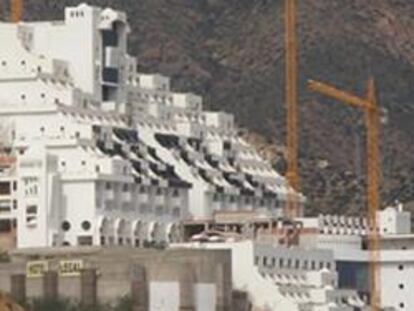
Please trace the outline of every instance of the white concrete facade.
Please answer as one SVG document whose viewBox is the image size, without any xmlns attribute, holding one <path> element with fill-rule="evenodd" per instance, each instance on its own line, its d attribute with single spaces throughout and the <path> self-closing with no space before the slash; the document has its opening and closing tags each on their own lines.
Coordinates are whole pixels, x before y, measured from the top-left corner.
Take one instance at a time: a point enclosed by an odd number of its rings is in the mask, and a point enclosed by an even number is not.
<svg viewBox="0 0 414 311">
<path fill-rule="evenodd" d="M 18 247 L 66 245 L 162 245 L 181 239 L 181 221 L 210 219 L 215 211 L 253 210 L 268 217 L 281 216 L 288 192 L 294 192 L 267 161 L 263 160 L 254 149 L 238 136 L 233 116 L 225 113 L 203 111 L 201 97 L 188 93 L 176 93 L 170 89 L 170 78 L 157 74 L 136 73 L 137 61 L 126 53 L 129 28 L 125 13 L 81 4 L 76 7 L 66 8 L 64 21 L 20 23 L 16 24 L 0 23 L 0 39 L 7 44 L 0 48 L 0 120 L 2 124 L 2 138 L 17 159 L 15 179 L 19 185 L 16 216 L 18 224 L 17 237 Z M 305 199 L 299 194 L 293 194 L 301 205 Z"/>
<path fill-rule="evenodd" d="M 411 232 L 411 214 L 403 209 L 401 204 L 395 207 L 389 207 L 377 212 L 377 218 L 379 238 L 379 259 L 380 300 L 382 308 L 390 308 L 394 310 L 414 310 L 414 300 L 409 293 L 414 287 L 414 236 Z M 301 236 L 301 247 L 310 247 L 332 251 L 339 277 L 339 287 L 344 289 L 349 288 L 355 289 L 363 296 L 369 297 L 370 291 L 368 283 L 369 277 L 369 263 L 372 259 L 367 244 L 367 235 L 370 231 L 365 218 L 324 215 L 317 218 L 303 219 L 304 227 L 308 229 L 313 228 L 315 233 Z"/>
<path fill-rule="evenodd" d="M 343 311 L 364 310 L 366 306 L 359 296 L 357 292 L 351 289 L 338 289 L 338 278 L 335 268 L 335 263 L 332 251 L 328 250 L 308 250 L 299 248 L 276 247 L 249 240 L 242 241 L 229 241 L 218 243 L 211 242 L 203 243 L 191 243 L 174 245 L 174 247 L 182 247 L 212 249 L 230 249 L 232 253 L 232 282 L 235 289 L 247 292 L 254 310 L 274 311 L 278 310 L 295 311 Z"/>
</svg>

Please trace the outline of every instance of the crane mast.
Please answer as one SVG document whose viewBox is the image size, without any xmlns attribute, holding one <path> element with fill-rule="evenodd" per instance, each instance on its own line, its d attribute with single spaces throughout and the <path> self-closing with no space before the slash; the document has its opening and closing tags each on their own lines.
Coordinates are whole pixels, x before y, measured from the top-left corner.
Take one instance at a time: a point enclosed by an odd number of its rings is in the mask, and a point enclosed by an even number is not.
<svg viewBox="0 0 414 311">
<path fill-rule="evenodd" d="M 365 98 L 361 98 L 349 93 L 342 91 L 324 83 L 311 80 L 308 83 L 308 88 L 312 91 L 316 92 L 328 97 L 341 101 L 354 107 L 362 109 L 365 114 L 366 136 L 366 147 L 367 193 L 366 193 L 368 209 L 368 239 L 369 261 L 369 285 L 371 296 L 371 311 L 376 311 L 380 310 L 380 298 L 379 287 L 380 283 L 379 266 L 379 232 L 376 214 L 379 207 L 379 156 L 379 111 L 376 98 L 374 81 L 371 77 L 367 83 L 366 94 Z"/>
<path fill-rule="evenodd" d="M 13 23 L 17 23 L 21 21 L 22 15 L 23 4 L 22 1 L 24 0 L 11 0 L 11 22 Z"/>
<path fill-rule="evenodd" d="M 297 52 L 296 29 L 296 0 L 285 0 L 285 69 L 286 91 L 286 120 L 287 168 L 286 177 L 289 184 L 294 190 L 298 190 L 299 186 L 298 161 L 298 113 L 297 109 L 298 95 L 298 73 Z M 287 216 L 292 217 L 298 216 L 298 206 L 293 194 L 289 192 L 286 209 Z"/>
<path fill-rule="evenodd" d="M 367 131 L 367 177 L 368 220 L 371 229 L 368 241 L 368 245 L 370 257 L 369 274 L 369 280 L 371 296 L 372 311 L 378 310 L 380 305 L 380 299 L 379 286 L 380 282 L 379 267 L 379 231 L 376 214 L 379 206 L 379 143 L 378 139 L 379 135 L 379 110 L 377 106 L 375 91 L 375 85 L 373 79 L 369 79 L 366 92 L 367 100 L 371 103 L 371 107 L 365 110 L 365 116 Z"/>
</svg>

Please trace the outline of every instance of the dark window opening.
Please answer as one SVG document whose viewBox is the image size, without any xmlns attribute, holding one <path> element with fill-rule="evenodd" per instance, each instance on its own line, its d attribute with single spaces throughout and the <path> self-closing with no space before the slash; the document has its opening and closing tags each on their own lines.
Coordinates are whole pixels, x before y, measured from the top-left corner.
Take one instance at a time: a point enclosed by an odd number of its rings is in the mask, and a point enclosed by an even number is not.
<svg viewBox="0 0 414 311">
<path fill-rule="evenodd" d="M 93 244 L 93 240 L 92 236 L 78 236 L 77 241 L 78 239 L 78 245 L 81 246 L 89 246 Z"/>
<path fill-rule="evenodd" d="M 91 227 L 91 223 L 88 221 L 83 221 L 81 225 L 82 229 L 86 231 L 88 231 Z"/>
<path fill-rule="evenodd" d="M 12 229 L 12 222 L 9 220 L 0 220 L 0 233 L 7 233 L 11 231 Z"/>
<path fill-rule="evenodd" d="M 27 205 L 26 213 L 29 214 L 37 214 L 37 205 L 29 205 L 28 207 Z"/>
<path fill-rule="evenodd" d="M 119 81 L 119 70 L 115 68 L 113 68 L 105 67 L 104 69 L 103 67 L 102 76 L 103 82 L 107 82 L 117 84 Z"/>
<path fill-rule="evenodd" d="M 118 46 L 119 38 L 118 33 L 114 30 L 103 30 L 102 33 L 102 41 L 104 46 L 110 46 L 114 47 Z"/>
<path fill-rule="evenodd" d="M 69 231 L 71 227 L 70 222 L 66 221 L 62 222 L 61 226 L 62 230 L 66 232 L 67 231 Z"/>
<path fill-rule="evenodd" d="M 117 89 L 116 87 L 112 87 L 104 85 L 102 88 L 102 97 L 103 101 L 115 101 L 117 96 Z"/>
<path fill-rule="evenodd" d="M 10 183 L 8 182 L 0 182 L 0 195 L 10 195 L 11 191 L 10 187 Z"/>
</svg>

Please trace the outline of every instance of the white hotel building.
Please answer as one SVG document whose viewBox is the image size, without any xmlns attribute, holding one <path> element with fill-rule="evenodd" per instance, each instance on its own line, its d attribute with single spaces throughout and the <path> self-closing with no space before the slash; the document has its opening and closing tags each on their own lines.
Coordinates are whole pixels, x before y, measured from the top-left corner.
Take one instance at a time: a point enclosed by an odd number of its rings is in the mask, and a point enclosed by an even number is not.
<svg viewBox="0 0 414 311">
<path fill-rule="evenodd" d="M 16 189 L 4 195 L 14 195 L 17 206 L 0 207 L 0 220 L 5 228 L 11 228 L 5 222 L 17 224 L 17 247 L 73 245 L 123 245 L 140 246 L 153 243 L 167 243 L 180 240 L 182 236 L 181 222 L 205 221 L 212 218 L 215 212 L 253 211 L 264 217 L 281 217 L 287 195 L 296 199 L 301 206 L 305 199 L 288 188 L 284 179 L 249 145 L 239 137 L 231 115 L 221 112 L 203 111 L 201 97 L 188 93 L 176 93 L 170 90 L 169 78 L 159 75 L 139 74 L 136 70 L 136 60 L 127 54 L 127 37 L 129 29 L 125 13 L 111 10 L 82 5 L 66 8 L 64 21 L 40 22 L 0 23 L 0 108 L 1 136 L 3 145 L 16 160 L 12 176 L 8 179 L 16 182 Z"/>
</svg>

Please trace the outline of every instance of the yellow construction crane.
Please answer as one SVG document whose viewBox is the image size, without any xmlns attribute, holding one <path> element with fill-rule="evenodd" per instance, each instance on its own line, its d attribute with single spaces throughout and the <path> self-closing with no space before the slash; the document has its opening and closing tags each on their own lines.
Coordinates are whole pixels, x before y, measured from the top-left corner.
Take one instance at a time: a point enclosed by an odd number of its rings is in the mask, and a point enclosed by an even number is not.
<svg viewBox="0 0 414 311">
<path fill-rule="evenodd" d="M 285 0 L 285 55 L 286 105 L 286 138 L 287 150 L 286 154 L 287 162 L 287 168 L 286 177 L 289 184 L 294 190 L 299 190 L 298 157 L 298 114 L 297 109 L 298 95 L 298 73 L 297 52 L 296 29 L 296 0 Z M 298 206 L 295 198 L 290 194 L 287 201 L 287 206 L 286 215 L 290 217 L 294 217 L 298 216 Z"/>
<path fill-rule="evenodd" d="M 379 266 L 379 233 L 376 215 L 379 205 L 379 193 L 378 189 L 379 183 L 379 132 L 379 110 L 376 98 L 374 81 L 371 77 L 367 84 L 366 93 L 365 97 L 361 98 L 323 83 L 311 80 L 307 83 L 310 90 L 335 99 L 363 110 L 365 114 L 366 135 L 367 191 L 368 215 L 369 232 L 368 235 L 368 247 L 370 256 L 369 269 L 369 285 L 371 296 L 371 311 L 376 311 L 380 310 L 380 278 L 378 266 Z"/>
<path fill-rule="evenodd" d="M 17 23 L 21 21 L 22 15 L 22 11 L 23 5 L 22 1 L 24 0 L 11 0 L 11 22 L 13 23 Z"/>
</svg>

